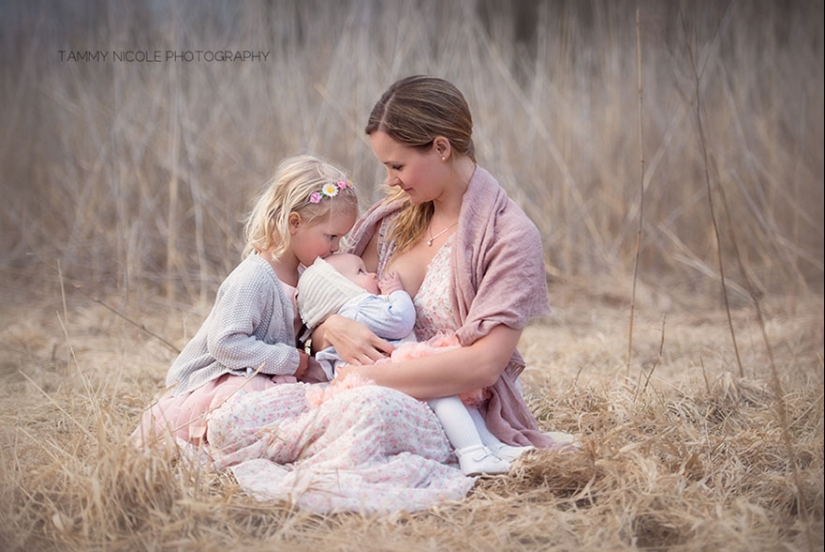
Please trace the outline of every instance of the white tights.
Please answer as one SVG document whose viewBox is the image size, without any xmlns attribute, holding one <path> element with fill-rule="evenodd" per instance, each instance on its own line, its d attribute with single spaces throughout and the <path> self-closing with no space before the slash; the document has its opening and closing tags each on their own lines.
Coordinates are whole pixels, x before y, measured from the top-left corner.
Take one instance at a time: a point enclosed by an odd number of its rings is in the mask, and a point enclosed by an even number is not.
<svg viewBox="0 0 825 552">
<path fill-rule="evenodd" d="M 427 402 L 441 423 L 447 437 L 455 449 L 463 449 L 471 446 L 482 445 L 486 446 L 503 444 L 488 429 L 485 422 L 478 409 L 465 406 L 457 396 L 451 396 L 435 399 L 431 399 Z"/>
</svg>

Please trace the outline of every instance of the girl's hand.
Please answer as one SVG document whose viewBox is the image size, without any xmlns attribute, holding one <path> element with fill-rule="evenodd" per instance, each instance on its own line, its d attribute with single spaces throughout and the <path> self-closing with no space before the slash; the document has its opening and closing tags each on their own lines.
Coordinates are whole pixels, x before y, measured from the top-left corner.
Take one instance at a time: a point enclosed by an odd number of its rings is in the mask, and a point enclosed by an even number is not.
<svg viewBox="0 0 825 552">
<path fill-rule="evenodd" d="M 337 353 L 346 363 L 354 365 L 369 365 L 389 355 L 394 349 L 393 345 L 377 336 L 364 325 L 336 314 L 331 316 L 311 333 L 314 350 L 318 351 L 330 346 L 334 347 Z"/>
<path fill-rule="evenodd" d="M 325 383 L 329 381 L 328 378 L 323 369 L 316 359 L 309 357 L 308 367 L 300 381 L 307 383 Z"/>
<path fill-rule="evenodd" d="M 293 375 L 296 379 L 300 380 L 304 375 L 307 371 L 309 365 L 310 357 L 305 351 L 298 349 L 299 357 L 299 365 Z"/>
</svg>

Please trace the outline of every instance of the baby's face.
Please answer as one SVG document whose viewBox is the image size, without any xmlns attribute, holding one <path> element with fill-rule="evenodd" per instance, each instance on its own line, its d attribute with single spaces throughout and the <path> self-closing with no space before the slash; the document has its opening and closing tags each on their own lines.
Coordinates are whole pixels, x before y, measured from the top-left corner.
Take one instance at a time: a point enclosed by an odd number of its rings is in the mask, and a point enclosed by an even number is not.
<svg viewBox="0 0 825 552">
<path fill-rule="evenodd" d="M 368 272 L 362 259 L 356 255 L 343 253 L 331 255 L 324 260 L 345 277 L 360 287 L 373 294 L 380 294 L 376 273 Z"/>
</svg>

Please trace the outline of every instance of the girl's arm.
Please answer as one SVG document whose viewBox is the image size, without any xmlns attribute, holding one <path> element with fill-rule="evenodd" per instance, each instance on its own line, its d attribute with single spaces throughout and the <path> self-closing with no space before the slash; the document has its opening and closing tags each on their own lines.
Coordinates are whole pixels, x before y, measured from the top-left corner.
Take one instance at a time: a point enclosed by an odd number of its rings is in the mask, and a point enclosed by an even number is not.
<svg viewBox="0 0 825 552">
<path fill-rule="evenodd" d="M 499 323 L 486 335 L 468 346 L 425 357 L 397 363 L 374 366 L 351 366 L 339 368 L 338 377 L 342 377 L 348 373 L 356 373 L 381 385 L 396 389 L 421 400 L 452 395 L 478 388 L 492 386 L 502 374 L 515 350 L 522 332 Z"/>
<path fill-rule="evenodd" d="M 209 354 L 223 366 L 234 372 L 261 369 L 261 373 L 271 375 L 292 375 L 303 365 L 296 344 L 285 341 L 268 342 L 264 340 L 263 314 L 270 311 L 275 314 L 268 322 L 279 327 L 272 333 L 287 335 L 288 331 L 282 329 L 293 322 L 280 316 L 284 312 L 280 292 L 272 283 L 272 277 L 267 270 L 251 263 L 242 264 L 230 274 L 220 287 L 207 323 L 207 336 L 206 343 Z M 306 370 L 306 361 L 302 367 Z"/>
</svg>

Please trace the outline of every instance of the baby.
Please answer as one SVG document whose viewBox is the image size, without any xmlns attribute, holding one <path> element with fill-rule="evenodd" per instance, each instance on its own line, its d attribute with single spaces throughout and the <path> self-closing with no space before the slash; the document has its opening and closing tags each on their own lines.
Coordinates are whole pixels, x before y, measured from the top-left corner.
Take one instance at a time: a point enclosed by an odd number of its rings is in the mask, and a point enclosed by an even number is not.
<svg viewBox="0 0 825 552">
<path fill-rule="evenodd" d="M 404 289 L 397 274 L 391 272 L 378 280 L 375 273 L 368 272 L 361 257 L 350 254 L 336 254 L 323 259 L 318 259 L 304 271 L 298 283 L 297 299 L 299 312 L 309 332 L 335 313 L 364 324 L 378 336 L 399 345 L 391 359 L 395 361 L 420 355 L 424 347 L 430 354 L 456 346 L 458 342 L 442 339 L 428 342 L 434 345 L 416 344 L 414 330 L 416 312 L 412 299 Z M 511 460 L 534 447 L 515 447 L 504 444 L 491 434 L 477 409 L 466 407 L 457 395 L 427 401 L 441 423 L 448 438 L 454 446 L 461 470 L 465 475 L 496 474 L 509 472 Z M 317 353 L 316 358 L 330 380 L 334 379 L 338 367 L 344 362 L 331 346 Z"/>
<path fill-rule="evenodd" d="M 376 274 L 367 272 L 362 259 L 356 255 L 346 254 L 336 254 L 325 259 L 319 259 L 304 271 L 298 285 L 298 310 L 309 332 L 335 313 L 364 324 L 376 335 L 397 344 L 404 340 L 415 341 L 413 332 L 416 316 L 415 308 L 410 297 L 403 289 L 396 273 L 381 279 L 380 286 Z M 344 360 L 330 347 L 316 353 L 316 359 L 321 365 L 330 381 L 335 377 L 336 367 Z"/>
</svg>

